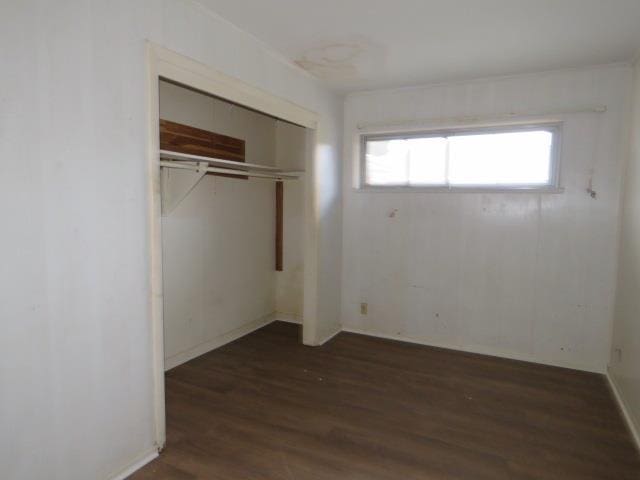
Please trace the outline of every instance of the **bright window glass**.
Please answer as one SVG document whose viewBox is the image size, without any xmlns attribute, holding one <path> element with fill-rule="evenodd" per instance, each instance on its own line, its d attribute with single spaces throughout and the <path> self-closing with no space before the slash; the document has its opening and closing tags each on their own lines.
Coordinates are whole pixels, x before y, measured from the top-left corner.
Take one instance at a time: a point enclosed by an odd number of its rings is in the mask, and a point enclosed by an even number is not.
<svg viewBox="0 0 640 480">
<path fill-rule="evenodd" d="M 442 137 L 378 140 L 373 140 L 366 143 L 367 172 L 367 183 L 371 185 L 443 185 L 446 180 L 446 157 L 447 139 Z"/>
<path fill-rule="evenodd" d="M 482 129 L 471 131 L 405 136 L 372 136 L 364 138 L 364 182 L 366 186 L 397 187 L 453 187 L 466 188 L 470 187 L 521 188 L 539 188 L 555 186 L 555 145 L 558 133 L 557 127 L 546 127 L 510 130 Z"/>
</svg>

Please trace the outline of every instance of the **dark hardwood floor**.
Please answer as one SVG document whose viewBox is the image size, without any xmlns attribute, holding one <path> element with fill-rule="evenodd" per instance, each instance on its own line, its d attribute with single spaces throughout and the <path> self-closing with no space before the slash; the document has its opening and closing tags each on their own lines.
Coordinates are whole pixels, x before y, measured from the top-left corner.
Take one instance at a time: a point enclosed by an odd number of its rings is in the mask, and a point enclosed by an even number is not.
<svg viewBox="0 0 640 480">
<path fill-rule="evenodd" d="M 501 480 L 640 479 L 640 459 L 603 376 L 595 374 L 342 333 L 322 347 L 305 347 L 298 342 L 298 326 L 278 322 L 172 370 L 166 374 L 168 441 L 160 457 L 129 478 L 138 479 L 374 480 L 430 479 Z"/>
</svg>

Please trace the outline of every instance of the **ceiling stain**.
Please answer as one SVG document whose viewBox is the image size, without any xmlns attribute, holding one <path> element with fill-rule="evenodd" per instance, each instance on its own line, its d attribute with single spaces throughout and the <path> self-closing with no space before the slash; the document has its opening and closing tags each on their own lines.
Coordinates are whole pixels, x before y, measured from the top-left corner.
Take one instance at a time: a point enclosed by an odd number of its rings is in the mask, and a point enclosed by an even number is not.
<svg viewBox="0 0 640 480">
<path fill-rule="evenodd" d="M 359 78 L 369 73 L 374 67 L 374 57 L 378 56 L 375 48 L 365 40 L 358 39 L 354 40 L 330 43 L 322 46 L 312 48 L 305 51 L 293 62 L 321 79 L 332 80 L 346 80 Z"/>
</svg>

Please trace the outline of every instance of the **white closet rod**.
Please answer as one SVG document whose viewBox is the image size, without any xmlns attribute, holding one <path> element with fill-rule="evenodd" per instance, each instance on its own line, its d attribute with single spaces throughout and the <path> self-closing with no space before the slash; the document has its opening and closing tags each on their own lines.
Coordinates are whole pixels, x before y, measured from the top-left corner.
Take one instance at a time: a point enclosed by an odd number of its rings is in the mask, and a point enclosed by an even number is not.
<svg viewBox="0 0 640 480">
<path fill-rule="evenodd" d="M 160 155 L 161 159 L 180 161 L 197 162 L 205 162 L 218 167 L 227 168 L 231 167 L 231 168 L 243 170 L 255 170 L 273 172 L 282 172 L 280 168 L 263 165 L 240 162 L 196 155 L 180 153 L 167 150 L 160 150 Z"/>
<path fill-rule="evenodd" d="M 196 171 L 200 172 L 204 171 L 212 173 L 220 173 L 267 179 L 271 179 L 279 181 L 290 180 L 295 180 L 298 178 L 298 174 L 286 173 L 259 173 L 247 171 L 241 171 L 233 169 L 214 167 L 207 167 L 201 170 L 200 166 L 193 164 L 186 164 L 169 161 L 164 161 L 160 160 L 160 167 L 182 169 Z"/>
</svg>

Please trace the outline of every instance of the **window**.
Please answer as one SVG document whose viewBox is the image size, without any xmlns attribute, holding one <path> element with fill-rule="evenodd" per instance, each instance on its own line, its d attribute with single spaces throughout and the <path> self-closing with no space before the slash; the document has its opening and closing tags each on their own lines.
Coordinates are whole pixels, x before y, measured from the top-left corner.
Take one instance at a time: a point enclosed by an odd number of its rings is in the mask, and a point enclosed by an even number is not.
<svg viewBox="0 0 640 480">
<path fill-rule="evenodd" d="M 381 135 L 363 135 L 362 140 L 362 187 L 391 187 L 465 189 L 497 189 L 501 190 L 516 189 L 551 190 L 557 187 L 558 173 L 558 151 L 560 128 L 558 124 L 498 127 L 405 134 Z"/>
</svg>

